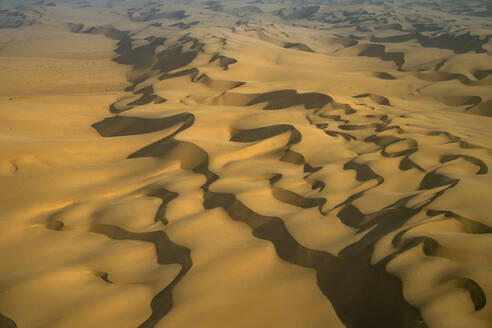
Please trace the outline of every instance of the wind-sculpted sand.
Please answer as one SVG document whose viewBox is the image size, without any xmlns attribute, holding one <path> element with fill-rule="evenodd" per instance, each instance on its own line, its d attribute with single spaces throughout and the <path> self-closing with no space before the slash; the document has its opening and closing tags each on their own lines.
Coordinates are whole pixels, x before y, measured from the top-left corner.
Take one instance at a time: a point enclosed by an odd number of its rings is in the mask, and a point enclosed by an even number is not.
<svg viewBox="0 0 492 328">
<path fill-rule="evenodd" d="M 492 324 L 492 202 L 492 91 L 492 42 L 491 7 L 486 1 L 442 1 L 439 7 L 432 1 L 329 1 L 325 3 L 266 1 L 64 1 L 3 2 L 0 9 L 0 232 L 0 327 L 210 327 L 487 328 Z"/>
</svg>

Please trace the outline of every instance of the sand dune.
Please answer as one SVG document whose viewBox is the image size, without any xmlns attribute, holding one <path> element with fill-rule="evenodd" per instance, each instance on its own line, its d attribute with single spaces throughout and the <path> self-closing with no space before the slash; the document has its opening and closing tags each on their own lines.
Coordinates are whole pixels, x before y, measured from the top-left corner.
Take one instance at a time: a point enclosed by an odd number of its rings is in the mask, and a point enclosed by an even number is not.
<svg viewBox="0 0 492 328">
<path fill-rule="evenodd" d="M 0 7 L 0 210 L 0 327 L 291 327 L 486 328 L 492 324 L 491 234 L 492 96 L 491 90 L 492 50 L 490 7 L 486 1 L 295 1 L 65 1 L 7 1 Z"/>
</svg>

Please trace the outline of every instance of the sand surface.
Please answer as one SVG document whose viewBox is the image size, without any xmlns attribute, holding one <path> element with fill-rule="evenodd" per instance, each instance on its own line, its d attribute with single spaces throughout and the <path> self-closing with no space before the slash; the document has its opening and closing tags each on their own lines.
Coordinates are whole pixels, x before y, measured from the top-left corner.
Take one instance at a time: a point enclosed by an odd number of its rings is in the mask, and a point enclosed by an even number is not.
<svg viewBox="0 0 492 328">
<path fill-rule="evenodd" d="M 103 327 L 126 328 L 222 327 L 492 328 L 492 127 L 492 4 L 480 0 L 356 1 L 232 0 L 228 1 L 100 0 L 1 0 L 0 5 L 0 328 Z"/>
</svg>

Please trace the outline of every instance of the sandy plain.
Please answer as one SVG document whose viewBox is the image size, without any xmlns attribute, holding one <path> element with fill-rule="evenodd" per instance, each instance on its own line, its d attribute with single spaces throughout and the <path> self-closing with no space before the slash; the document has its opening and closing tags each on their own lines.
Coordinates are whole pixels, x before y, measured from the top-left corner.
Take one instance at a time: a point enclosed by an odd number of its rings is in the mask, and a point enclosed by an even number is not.
<svg viewBox="0 0 492 328">
<path fill-rule="evenodd" d="M 492 178 L 488 168 L 492 166 L 492 6 L 486 1 L 191 1 L 61 1 L 1 1 L 0 10 L 0 327 L 210 327 L 489 328 L 492 324 Z"/>
</svg>

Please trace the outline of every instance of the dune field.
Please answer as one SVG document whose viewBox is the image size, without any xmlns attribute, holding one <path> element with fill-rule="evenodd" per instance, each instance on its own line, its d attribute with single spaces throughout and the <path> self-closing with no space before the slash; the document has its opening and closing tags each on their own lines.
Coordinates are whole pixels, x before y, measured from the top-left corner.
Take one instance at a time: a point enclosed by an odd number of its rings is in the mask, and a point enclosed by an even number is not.
<svg viewBox="0 0 492 328">
<path fill-rule="evenodd" d="M 0 0 L 0 328 L 202 328 L 319 328 L 492 328 L 492 162 L 492 2 L 484 0 L 221 0 Z"/>
</svg>

